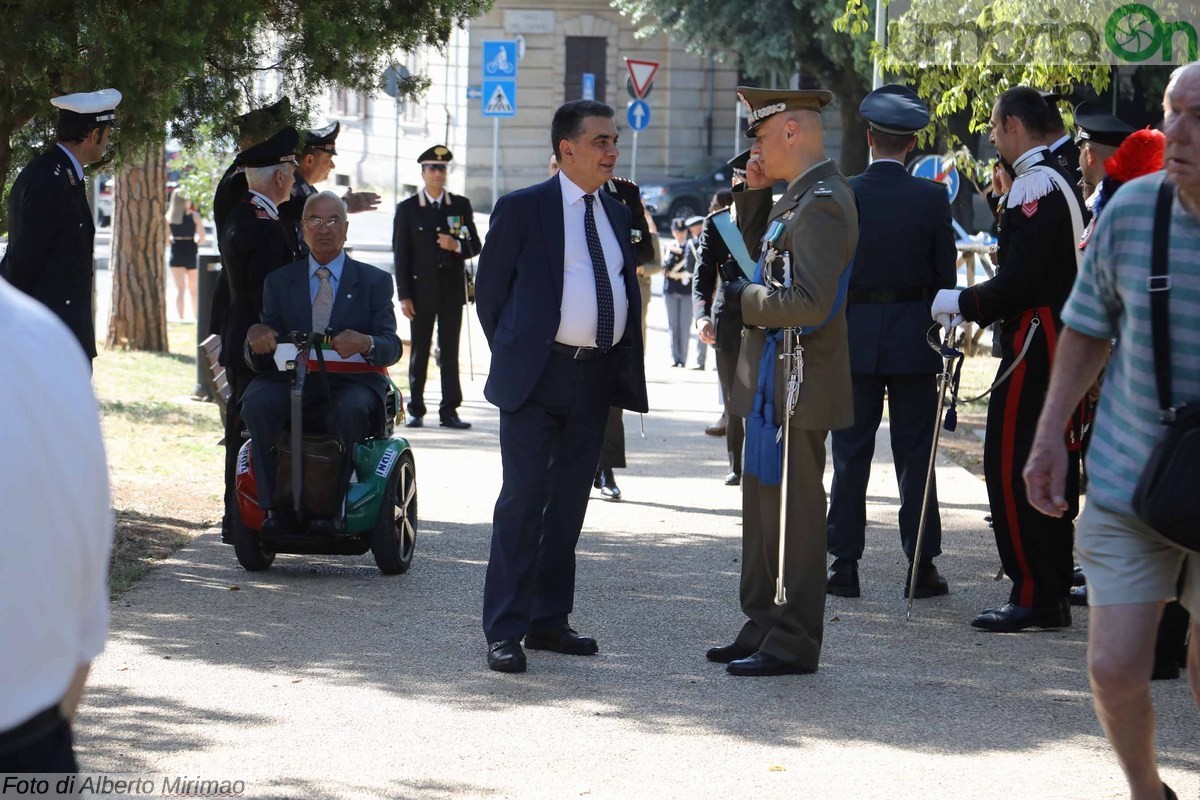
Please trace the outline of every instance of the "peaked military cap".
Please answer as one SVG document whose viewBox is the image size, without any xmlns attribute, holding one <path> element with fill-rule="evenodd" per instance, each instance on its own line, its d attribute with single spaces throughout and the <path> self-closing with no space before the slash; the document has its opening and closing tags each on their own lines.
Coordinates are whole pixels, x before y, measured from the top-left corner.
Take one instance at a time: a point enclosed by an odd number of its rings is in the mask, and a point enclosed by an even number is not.
<svg viewBox="0 0 1200 800">
<path fill-rule="evenodd" d="M 107 122 L 115 124 L 116 115 L 115 111 L 122 99 L 122 94 L 113 87 L 86 93 L 77 93 L 59 96 L 51 99 L 51 104 L 59 109 L 59 120 L 65 122 L 103 123 Z"/>
<path fill-rule="evenodd" d="M 744 176 L 746 172 L 751 152 L 749 148 L 736 156 L 727 162 L 726 166 L 730 168 L 734 174 Z"/>
<path fill-rule="evenodd" d="M 450 150 L 443 145 L 435 145 L 422 153 L 418 158 L 418 162 L 423 165 L 428 164 L 447 164 L 453 159 L 453 155 Z"/>
<path fill-rule="evenodd" d="M 324 127 L 304 132 L 304 149 L 325 151 L 333 155 L 337 155 L 335 143 L 340 131 L 340 122 L 334 121 L 333 123 Z"/>
<path fill-rule="evenodd" d="M 1054 105 L 1060 100 L 1065 96 L 1061 92 L 1054 90 L 1048 90 L 1036 89 L 1037 92 L 1047 104 Z"/>
<path fill-rule="evenodd" d="M 239 166 L 250 168 L 267 167 L 282 163 L 296 163 L 295 152 L 299 144 L 299 133 L 292 126 L 287 126 L 265 141 L 250 147 L 238 154 L 236 162 Z"/>
<path fill-rule="evenodd" d="M 767 89 L 742 86 L 737 89 L 738 98 L 747 107 L 747 136 L 754 137 L 757 129 L 765 120 L 779 113 L 792 110 L 809 110 L 818 112 L 833 100 L 832 92 L 822 89 L 789 90 L 777 89 Z"/>
<path fill-rule="evenodd" d="M 859 112 L 873 129 L 886 134 L 901 135 L 911 135 L 927 126 L 930 120 L 930 112 L 928 107 L 916 93 L 906 87 L 896 84 L 888 84 L 873 91 L 866 96 L 860 105 Z"/>
<path fill-rule="evenodd" d="M 290 99 L 285 96 L 273 104 L 252 110 L 234 119 L 235 126 L 238 130 L 240 138 L 252 138 L 259 141 L 264 140 L 276 133 L 286 124 L 290 113 Z"/>
<path fill-rule="evenodd" d="M 1126 138 L 1137 129 L 1108 112 L 1104 104 L 1092 101 L 1086 101 L 1076 106 L 1074 110 L 1075 123 L 1078 127 L 1077 141 L 1093 141 L 1099 144 L 1119 147 Z"/>
</svg>

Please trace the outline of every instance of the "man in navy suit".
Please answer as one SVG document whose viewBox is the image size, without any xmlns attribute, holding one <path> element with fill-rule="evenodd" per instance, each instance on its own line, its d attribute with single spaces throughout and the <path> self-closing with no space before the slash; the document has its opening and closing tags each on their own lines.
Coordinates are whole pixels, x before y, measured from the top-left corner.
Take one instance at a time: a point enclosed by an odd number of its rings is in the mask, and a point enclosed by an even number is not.
<svg viewBox="0 0 1200 800">
<path fill-rule="evenodd" d="M 268 370 L 251 382 L 242 399 L 241 414 L 252 437 L 261 507 L 272 510 L 275 461 L 272 445 L 283 430 L 289 409 L 289 376 L 274 369 L 268 356 L 276 350 L 278 338 L 292 332 L 323 331 L 333 332 L 331 360 L 345 362 L 329 378 L 332 401 L 324 410 L 325 428 L 348 444 L 369 436 L 383 412 L 387 389 L 386 367 L 400 360 L 401 347 L 393 305 L 391 276 L 376 267 L 348 258 L 343 250 L 348 227 L 345 202 L 328 190 L 309 197 L 301 218 L 310 257 L 269 273 L 264 285 L 262 322 L 249 328 L 247 346 L 257 366 Z M 305 386 L 305 405 L 324 402 L 324 381 L 310 379 Z M 349 447 L 342 477 L 344 490 L 352 465 Z"/>
<path fill-rule="evenodd" d="M 598 653 L 596 640 L 577 634 L 567 623 L 574 597 L 575 553 L 611 405 L 643 413 L 648 410 L 643 361 L 639 294 L 629 209 L 600 189 L 613 176 L 618 138 L 611 107 L 592 101 L 574 101 L 555 111 L 550 138 L 561 172 L 545 182 L 510 194 L 497 201 L 479 263 L 475 304 L 493 355 L 484 396 L 499 408 L 503 483 L 494 513 L 491 551 L 484 591 L 483 627 L 489 645 L 488 664 L 493 671 L 524 672 L 527 658 L 521 646 L 575 655 Z"/>
<path fill-rule="evenodd" d="M 937 290 L 955 286 L 957 256 L 948 195 L 944 186 L 908 175 L 903 162 L 915 145 L 915 134 L 929 123 L 929 108 L 910 89 L 894 84 L 875 90 L 862 101 L 859 111 L 866 121 L 873 162 L 867 171 L 849 180 L 860 209 L 860 231 L 846 308 L 853 386 L 854 426 L 832 432 L 834 473 L 827 525 L 828 551 L 835 558 L 828 575 L 827 592 L 844 597 L 859 597 L 858 562 L 865 548 L 866 492 L 885 393 L 888 399 L 891 447 L 900 493 L 899 526 L 903 550 L 910 563 L 914 558 L 937 402 L 936 376 L 943 363 L 925 341 L 930 322 L 926 308 Z M 941 528 L 934 485 L 919 564 L 915 597 L 945 595 L 949 589 L 932 562 L 940 554 Z"/>
</svg>

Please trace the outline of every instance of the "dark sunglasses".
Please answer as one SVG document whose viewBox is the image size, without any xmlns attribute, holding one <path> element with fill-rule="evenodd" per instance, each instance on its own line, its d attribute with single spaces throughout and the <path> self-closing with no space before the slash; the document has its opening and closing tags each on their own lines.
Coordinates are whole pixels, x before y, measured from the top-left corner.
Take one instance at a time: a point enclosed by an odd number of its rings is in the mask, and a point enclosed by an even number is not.
<svg viewBox="0 0 1200 800">
<path fill-rule="evenodd" d="M 448 166 L 444 164 L 425 164 L 424 167 L 429 170 L 434 171 L 442 172 L 446 172 Z"/>
</svg>

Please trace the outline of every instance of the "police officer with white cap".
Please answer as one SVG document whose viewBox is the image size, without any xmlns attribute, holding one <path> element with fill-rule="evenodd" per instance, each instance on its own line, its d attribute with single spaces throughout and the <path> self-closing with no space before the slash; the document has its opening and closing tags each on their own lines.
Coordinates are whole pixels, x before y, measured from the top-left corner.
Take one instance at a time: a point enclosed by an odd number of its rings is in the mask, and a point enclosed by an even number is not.
<svg viewBox="0 0 1200 800">
<path fill-rule="evenodd" d="M 94 274 L 93 253 L 95 229 L 84 183 L 83 166 L 101 161 L 109 142 L 109 135 L 116 122 L 116 109 L 122 98 L 121 92 L 111 88 L 88 93 L 78 93 L 53 98 L 50 103 L 59 109 L 55 147 L 31 161 L 19 174 L 9 195 L 9 246 L 0 267 L 0 275 L 19 289 L 43 303 L 59 316 L 75 335 L 90 360 L 96 357 L 94 322 L 92 307 Z"/>
</svg>

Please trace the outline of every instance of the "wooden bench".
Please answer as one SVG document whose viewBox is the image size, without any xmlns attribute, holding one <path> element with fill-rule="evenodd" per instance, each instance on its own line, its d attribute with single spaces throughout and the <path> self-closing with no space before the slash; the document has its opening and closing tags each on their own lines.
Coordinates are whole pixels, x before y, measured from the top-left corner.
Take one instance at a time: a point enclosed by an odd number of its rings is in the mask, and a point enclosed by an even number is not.
<svg viewBox="0 0 1200 800">
<path fill-rule="evenodd" d="M 228 405 L 232 391 L 227 379 L 225 369 L 219 362 L 221 351 L 221 341 L 218 335 L 210 335 L 198 345 L 198 357 L 201 363 L 207 365 L 207 369 L 202 373 L 205 377 L 205 382 L 210 394 L 218 404 L 223 425 L 225 424 Z"/>
</svg>

